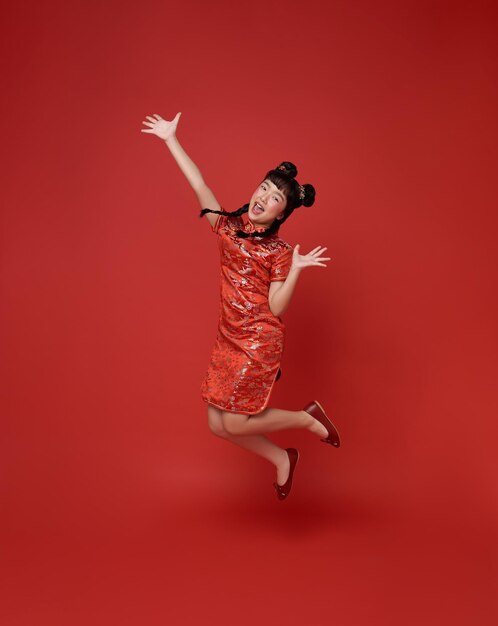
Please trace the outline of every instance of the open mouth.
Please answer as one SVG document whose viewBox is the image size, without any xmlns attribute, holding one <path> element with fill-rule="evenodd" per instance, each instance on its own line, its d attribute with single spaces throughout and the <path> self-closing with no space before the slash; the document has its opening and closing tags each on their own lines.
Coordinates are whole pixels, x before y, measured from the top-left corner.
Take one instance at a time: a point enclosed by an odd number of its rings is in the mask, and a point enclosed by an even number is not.
<svg viewBox="0 0 498 626">
<path fill-rule="evenodd" d="M 253 213 L 257 214 L 261 214 L 265 211 L 264 210 L 257 202 L 253 207 Z"/>
</svg>

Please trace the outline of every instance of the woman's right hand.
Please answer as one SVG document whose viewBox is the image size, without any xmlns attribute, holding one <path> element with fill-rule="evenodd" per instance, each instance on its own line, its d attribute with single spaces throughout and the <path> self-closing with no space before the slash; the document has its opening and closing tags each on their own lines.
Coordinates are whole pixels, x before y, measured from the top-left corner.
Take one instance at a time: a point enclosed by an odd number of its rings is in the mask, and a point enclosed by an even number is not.
<svg viewBox="0 0 498 626">
<path fill-rule="evenodd" d="M 141 129 L 141 132 L 154 134 L 166 142 L 170 139 L 175 136 L 176 130 L 181 113 L 182 112 L 178 112 L 172 121 L 168 121 L 161 118 L 158 114 L 154 114 L 154 117 L 146 116 L 148 121 L 141 122 L 151 129 Z"/>
</svg>

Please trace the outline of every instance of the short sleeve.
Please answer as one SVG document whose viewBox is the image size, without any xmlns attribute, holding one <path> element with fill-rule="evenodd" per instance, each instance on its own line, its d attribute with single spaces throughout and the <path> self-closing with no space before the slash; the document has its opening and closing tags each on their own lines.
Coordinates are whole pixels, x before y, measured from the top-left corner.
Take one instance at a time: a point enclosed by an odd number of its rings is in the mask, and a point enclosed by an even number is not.
<svg viewBox="0 0 498 626">
<path fill-rule="evenodd" d="M 277 253 L 275 258 L 272 263 L 270 275 L 270 281 L 282 281 L 286 279 L 289 273 L 291 267 L 293 254 L 293 247 L 285 247 L 284 249 Z"/>
<path fill-rule="evenodd" d="M 221 228 L 226 225 L 229 216 L 225 215 L 219 214 L 215 223 L 212 227 L 213 232 L 218 233 Z M 220 206 L 220 210 L 224 210 L 221 208 Z"/>
</svg>

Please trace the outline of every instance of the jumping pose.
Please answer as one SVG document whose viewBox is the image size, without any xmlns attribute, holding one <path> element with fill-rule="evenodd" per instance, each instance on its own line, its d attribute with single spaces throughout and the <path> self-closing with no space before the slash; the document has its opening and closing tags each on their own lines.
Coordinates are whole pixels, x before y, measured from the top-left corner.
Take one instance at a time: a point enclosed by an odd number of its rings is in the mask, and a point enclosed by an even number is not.
<svg viewBox="0 0 498 626">
<path fill-rule="evenodd" d="M 320 256 L 327 248 L 318 246 L 303 256 L 298 243 L 294 248 L 278 236 L 280 227 L 298 207 L 314 205 L 316 189 L 310 184 L 301 185 L 296 181 L 297 169 L 291 162 L 284 162 L 269 171 L 255 189 L 249 202 L 236 211 L 228 212 L 222 208 L 196 166 L 179 143 L 176 132 L 181 112 L 170 122 L 157 115 L 146 116 L 144 133 L 154 134 L 164 141 L 195 193 L 202 208 L 200 217 L 205 215 L 218 239 L 221 264 L 220 312 L 217 335 L 207 372 L 201 386 L 201 398 L 207 402 L 208 424 L 214 434 L 251 451 L 270 461 L 276 468 L 276 480 L 273 484 L 280 501 L 290 494 L 294 470 L 300 454 L 295 448 L 283 449 L 266 437 L 265 433 L 298 428 L 307 429 L 326 443 L 340 447 L 339 433 L 318 401 L 311 401 L 301 410 L 294 411 L 267 407 L 273 385 L 281 376 L 280 364 L 284 347 L 285 328 L 281 317 L 289 304 L 301 271 L 306 267 L 323 266 L 331 258 Z"/>
</svg>

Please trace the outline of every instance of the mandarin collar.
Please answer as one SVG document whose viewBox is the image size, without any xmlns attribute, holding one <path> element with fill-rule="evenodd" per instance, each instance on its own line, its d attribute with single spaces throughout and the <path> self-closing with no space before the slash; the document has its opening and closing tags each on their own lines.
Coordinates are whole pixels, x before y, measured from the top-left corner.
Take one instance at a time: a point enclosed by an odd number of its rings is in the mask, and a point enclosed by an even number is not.
<svg viewBox="0 0 498 626">
<path fill-rule="evenodd" d="M 245 232 L 263 232 L 267 229 L 266 228 L 265 226 L 255 227 L 248 217 L 248 219 L 244 228 Z"/>
</svg>

